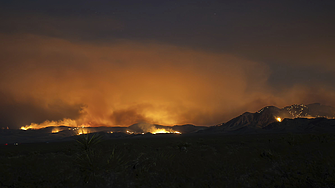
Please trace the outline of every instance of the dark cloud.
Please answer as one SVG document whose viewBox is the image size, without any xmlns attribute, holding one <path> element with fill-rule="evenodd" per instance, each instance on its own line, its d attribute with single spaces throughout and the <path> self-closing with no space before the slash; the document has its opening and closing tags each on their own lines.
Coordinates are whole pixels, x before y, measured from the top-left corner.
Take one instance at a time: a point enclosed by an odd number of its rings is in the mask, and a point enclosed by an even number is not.
<svg viewBox="0 0 335 188">
<path fill-rule="evenodd" d="M 56 37 L 64 37 L 73 40 L 87 39 L 91 39 L 102 38 L 113 34 L 113 33 L 117 34 L 119 32 L 123 30 L 123 24 L 117 21 L 111 17 L 105 17 L 94 15 L 88 16 L 84 16 L 72 15 L 68 17 L 62 16 L 57 17 L 43 14 L 33 13 L 27 13 L 22 15 L 18 15 L 2 16 L 0 19 L 1 23 L 3 23 L 0 27 L 0 31 L 8 33 L 31 33 L 41 35 Z"/>
</svg>

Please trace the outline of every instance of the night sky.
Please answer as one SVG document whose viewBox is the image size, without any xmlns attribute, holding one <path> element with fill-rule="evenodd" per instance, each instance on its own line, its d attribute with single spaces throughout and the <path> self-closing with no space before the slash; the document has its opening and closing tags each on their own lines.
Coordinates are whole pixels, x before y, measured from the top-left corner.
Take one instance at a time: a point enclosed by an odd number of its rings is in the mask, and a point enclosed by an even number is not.
<svg viewBox="0 0 335 188">
<path fill-rule="evenodd" d="M 246 111 L 254 112 L 268 105 L 282 107 L 293 104 L 306 104 L 318 102 L 335 107 L 335 1 L 296 0 L 268 1 L 255 0 L 217 1 L 143 1 L 139 0 L 117 1 L 84 1 L 21 0 L 11 1 L 0 1 L 0 127 L 18 128 L 33 123 L 41 123 L 47 120 L 59 121 L 69 117 L 79 124 L 118 126 L 126 126 L 142 121 L 166 125 L 191 123 L 197 125 L 213 125 L 225 122 Z"/>
</svg>

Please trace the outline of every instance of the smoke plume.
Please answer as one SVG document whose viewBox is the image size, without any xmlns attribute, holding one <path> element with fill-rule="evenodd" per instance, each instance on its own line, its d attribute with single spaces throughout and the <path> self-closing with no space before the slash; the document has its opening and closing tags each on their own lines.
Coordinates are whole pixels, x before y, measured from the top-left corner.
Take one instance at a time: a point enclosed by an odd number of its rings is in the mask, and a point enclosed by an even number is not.
<svg viewBox="0 0 335 188">
<path fill-rule="evenodd" d="M 10 35 L 0 34 L 1 43 L 0 50 L 1 68 L 0 73 L 0 102 L 2 109 L 0 123 L 16 128 L 34 123 L 34 127 L 45 126 L 45 120 L 62 122 L 65 117 L 74 120 L 77 125 L 104 126 L 127 126 L 139 122 L 144 122 L 168 125 L 190 123 L 198 125 L 211 125 L 224 122 L 245 111 L 256 111 L 266 105 L 279 105 L 279 107 L 293 103 L 301 103 L 322 102 L 333 106 L 335 93 L 333 88 L 320 85 L 316 86 L 295 86 L 279 92 L 267 83 L 271 71 L 265 63 L 251 61 L 228 54 L 223 54 L 206 51 L 151 42 L 142 42 L 119 40 L 107 44 L 72 42 L 62 39 L 33 35 L 26 35 L 22 34 Z"/>
</svg>

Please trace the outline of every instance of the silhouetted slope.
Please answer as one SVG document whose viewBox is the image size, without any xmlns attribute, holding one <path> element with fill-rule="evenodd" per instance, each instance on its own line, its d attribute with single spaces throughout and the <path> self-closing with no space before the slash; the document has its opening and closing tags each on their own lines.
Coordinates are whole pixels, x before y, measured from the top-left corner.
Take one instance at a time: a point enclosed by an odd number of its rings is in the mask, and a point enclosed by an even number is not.
<svg viewBox="0 0 335 188">
<path fill-rule="evenodd" d="M 145 123 L 141 122 L 143 123 L 137 123 L 130 126 L 128 128 L 126 128 L 135 133 L 146 133 L 154 130 L 155 129 L 164 129 L 168 130 L 177 131 L 181 132 L 182 134 L 193 133 L 198 131 L 199 130 L 207 128 L 207 127 L 191 125 L 192 124 L 178 125 L 170 126 L 166 126 L 154 124 Z"/>
<path fill-rule="evenodd" d="M 263 108 L 257 112 L 254 113 L 246 112 L 239 116 L 225 123 L 215 126 L 209 128 L 201 132 L 224 132 L 237 133 L 241 134 L 243 133 L 258 132 L 255 130 L 265 129 L 263 130 L 284 131 L 299 131 L 326 130 L 334 130 L 333 122 L 335 121 L 326 118 L 335 118 L 335 108 L 330 106 L 322 105 L 318 103 L 313 104 L 305 105 L 295 105 L 287 106 L 283 108 L 278 108 L 274 106 L 268 106 Z M 284 121 L 282 122 L 278 122 L 277 117 Z M 323 118 L 316 118 L 318 117 L 325 117 Z"/>
<path fill-rule="evenodd" d="M 272 123 L 277 121 L 275 117 L 286 117 L 290 115 L 284 110 L 273 106 L 269 106 L 262 109 L 258 112 L 254 113 L 247 112 L 231 120 L 226 123 L 221 125 L 224 131 L 233 131 L 239 129 L 243 127 L 254 128 L 262 128 Z"/>
<path fill-rule="evenodd" d="M 319 118 L 312 119 L 302 118 L 298 118 L 294 119 L 285 119 L 284 121 L 280 122 L 275 122 L 263 128 L 265 130 L 273 132 L 334 132 L 335 130 L 335 119 Z"/>
<path fill-rule="evenodd" d="M 198 132 L 196 131 L 202 130 L 207 128 L 208 127 L 201 126 L 197 126 L 189 124 L 185 124 L 187 125 L 176 125 L 172 127 L 173 130 L 178 131 L 184 134 Z"/>
</svg>

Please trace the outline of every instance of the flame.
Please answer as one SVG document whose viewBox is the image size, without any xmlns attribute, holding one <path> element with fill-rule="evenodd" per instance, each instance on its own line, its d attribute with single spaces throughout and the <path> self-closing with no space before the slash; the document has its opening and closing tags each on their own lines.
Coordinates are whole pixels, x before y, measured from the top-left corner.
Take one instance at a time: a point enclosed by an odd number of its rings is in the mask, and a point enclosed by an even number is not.
<svg viewBox="0 0 335 188">
<path fill-rule="evenodd" d="M 295 117 L 291 118 L 293 117 L 286 117 L 284 118 L 289 119 L 304 118 L 309 119 L 322 118 L 331 119 L 335 119 L 335 117 L 331 117 L 319 116 L 313 117 L 315 116 L 299 116 Z M 279 117 L 275 117 L 275 118 L 278 122 L 282 122 L 283 118 Z"/>
<path fill-rule="evenodd" d="M 157 128 L 153 127 L 147 132 L 151 132 L 149 133 L 154 134 L 166 133 L 173 134 L 182 134 L 181 132 L 177 131 L 175 131 L 171 129 Z M 139 132 L 134 132 L 127 130 L 126 133 L 129 134 L 145 134 L 144 132 L 138 133 Z"/>
<path fill-rule="evenodd" d="M 52 133 L 54 133 L 54 134 L 59 132 L 62 131 L 60 127 L 59 129 L 59 126 L 64 126 L 71 127 L 67 129 L 74 131 L 76 135 L 87 134 L 91 132 L 85 127 L 90 127 L 90 125 L 88 124 L 83 124 L 79 127 L 78 128 L 77 124 L 76 120 L 75 120 L 64 118 L 63 120 L 55 121 L 48 121 L 48 120 L 40 124 L 32 123 L 29 125 L 23 126 L 22 125 L 21 130 L 38 129 L 49 127 L 56 127 L 52 129 Z"/>
<path fill-rule="evenodd" d="M 60 132 L 60 129 L 58 128 L 54 128 L 52 131 L 53 134 Z"/>
<path fill-rule="evenodd" d="M 77 128 L 73 130 L 77 130 L 76 133 L 77 131 L 77 135 L 85 134 L 89 134 L 91 132 L 87 129 L 82 127 L 83 128 Z"/>
<path fill-rule="evenodd" d="M 30 125 L 22 126 L 20 130 L 38 129 L 49 127 L 54 127 L 51 132 L 55 134 L 61 131 L 62 131 L 61 126 L 65 126 L 70 128 L 67 129 L 74 131 L 77 135 L 92 133 L 85 127 L 91 127 L 91 125 L 89 124 L 83 124 L 79 126 L 76 120 L 69 119 L 67 118 L 62 119 L 64 120 L 55 121 L 51 121 L 47 120 L 40 124 L 32 123 Z M 144 124 L 146 123 L 142 124 L 142 132 L 135 132 L 127 130 L 127 134 L 145 134 L 145 132 L 149 132 L 153 134 L 165 133 L 176 134 L 182 134 L 181 132 L 172 130 L 171 128 L 156 128 L 154 125 L 150 124 Z M 112 131 L 109 133 L 113 133 Z"/>
<path fill-rule="evenodd" d="M 134 134 L 134 132 L 127 130 L 127 132 L 126 130 L 127 134 Z"/>
<path fill-rule="evenodd" d="M 20 129 L 25 131 L 31 128 L 22 126 Z"/>
<path fill-rule="evenodd" d="M 152 134 L 163 133 L 170 133 L 172 132 L 165 129 L 159 128 L 161 129 L 156 129 L 155 131 L 151 132 Z"/>
<path fill-rule="evenodd" d="M 181 132 L 172 130 L 173 129 L 168 129 L 161 128 L 157 129 L 151 132 L 153 134 L 166 133 L 181 134 Z"/>
<path fill-rule="evenodd" d="M 62 119 L 64 120 L 55 121 L 51 121 L 47 120 L 40 124 L 32 123 L 29 125 L 23 126 L 19 129 L 23 130 L 34 129 L 39 129 L 49 127 L 58 127 L 62 126 L 71 127 L 78 127 L 78 124 L 76 120 L 74 120 L 67 118 Z M 86 127 L 90 127 L 90 125 L 88 124 L 83 124 L 79 126 L 83 128 Z"/>
<path fill-rule="evenodd" d="M 282 121 L 281 117 L 277 117 L 276 119 L 278 122 L 282 122 Z"/>
</svg>

